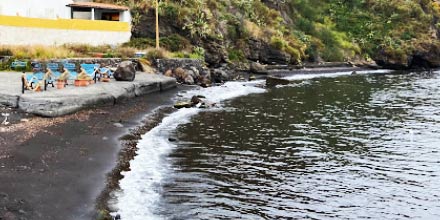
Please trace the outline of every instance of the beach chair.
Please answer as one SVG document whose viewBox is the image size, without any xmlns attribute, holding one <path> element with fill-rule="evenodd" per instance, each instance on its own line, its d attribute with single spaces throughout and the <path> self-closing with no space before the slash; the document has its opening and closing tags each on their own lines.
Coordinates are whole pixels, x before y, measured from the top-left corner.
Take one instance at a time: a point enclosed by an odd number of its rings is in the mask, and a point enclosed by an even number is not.
<svg viewBox="0 0 440 220">
<path fill-rule="evenodd" d="M 50 79 L 48 80 L 48 84 L 51 84 L 53 88 L 54 86 L 54 81 L 57 80 L 61 73 L 60 74 L 59 68 L 59 64 L 57 63 L 47 63 L 46 66 L 47 69 L 51 71 L 52 75 Z"/>
<path fill-rule="evenodd" d="M 109 78 L 113 77 L 113 71 L 108 67 L 100 67 L 99 69 L 99 73 L 102 79 L 103 78 Z"/>
<path fill-rule="evenodd" d="M 80 64 L 81 68 L 83 68 L 87 74 L 88 75 L 92 78 L 95 82 L 101 78 L 100 74 L 99 73 L 99 69 L 100 65 L 98 64 Z"/>
<path fill-rule="evenodd" d="M 32 69 L 32 73 L 27 73 L 23 72 L 22 81 L 22 92 L 23 94 L 25 90 L 30 90 L 35 88 L 33 87 L 37 87 L 42 81 L 44 84 L 44 90 L 48 90 L 47 89 L 48 84 L 50 84 L 51 79 L 45 78 L 45 74 L 46 75 L 43 71 L 42 64 L 38 62 L 33 62 L 31 63 Z M 52 85 L 53 87 L 53 82 Z"/>
</svg>

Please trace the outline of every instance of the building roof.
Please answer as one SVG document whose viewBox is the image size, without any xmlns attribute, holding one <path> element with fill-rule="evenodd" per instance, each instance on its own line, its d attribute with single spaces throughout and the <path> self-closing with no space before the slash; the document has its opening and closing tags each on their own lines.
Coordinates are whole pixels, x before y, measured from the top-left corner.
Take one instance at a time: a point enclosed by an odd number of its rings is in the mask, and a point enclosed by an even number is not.
<svg viewBox="0 0 440 220">
<path fill-rule="evenodd" d="M 103 3 L 91 2 L 75 2 L 77 3 L 72 3 L 67 5 L 68 7 L 83 8 L 92 8 L 105 9 L 120 10 L 122 11 L 129 10 L 129 8 L 125 6 L 116 5 L 112 4 Z"/>
</svg>

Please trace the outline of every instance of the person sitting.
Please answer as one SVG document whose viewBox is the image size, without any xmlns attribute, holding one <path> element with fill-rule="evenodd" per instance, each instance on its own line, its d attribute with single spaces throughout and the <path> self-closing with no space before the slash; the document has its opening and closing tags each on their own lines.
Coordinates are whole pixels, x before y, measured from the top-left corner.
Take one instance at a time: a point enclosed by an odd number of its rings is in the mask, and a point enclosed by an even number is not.
<svg viewBox="0 0 440 220">
<path fill-rule="evenodd" d="M 80 80 L 89 80 L 89 81 L 93 80 L 93 78 L 89 76 L 86 72 L 84 68 L 81 68 L 81 72 L 78 74 L 77 79 Z"/>
<path fill-rule="evenodd" d="M 60 76 L 58 79 L 58 81 L 65 81 L 65 82 L 69 79 L 70 75 L 70 72 L 67 70 L 69 69 L 63 68 L 63 72 L 64 71 Z"/>
</svg>

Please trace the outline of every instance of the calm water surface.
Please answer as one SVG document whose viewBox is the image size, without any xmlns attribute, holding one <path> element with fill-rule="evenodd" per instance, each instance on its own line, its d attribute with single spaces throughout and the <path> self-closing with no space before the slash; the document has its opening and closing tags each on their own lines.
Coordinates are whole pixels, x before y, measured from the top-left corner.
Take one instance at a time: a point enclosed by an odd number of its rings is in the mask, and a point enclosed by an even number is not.
<svg viewBox="0 0 440 220">
<path fill-rule="evenodd" d="M 382 219 L 440 219 L 440 79 L 439 75 L 379 75 L 378 74 L 314 79 L 299 81 L 289 86 L 272 89 L 266 93 L 247 96 L 228 101 L 224 110 L 203 112 L 193 117 L 189 123 L 179 126 L 174 134 L 179 140 L 177 146 L 168 156 L 173 170 L 165 179 L 161 193 L 161 202 L 158 214 L 165 218 L 188 219 L 272 219 L 295 218 L 328 219 L 359 219 L 363 218 Z"/>
<path fill-rule="evenodd" d="M 253 94 L 226 101 L 221 109 L 203 111 L 193 115 L 190 120 L 178 126 L 170 134 L 178 139 L 173 148 L 161 157 L 167 167 L 156 190 L 159 196 L 152 213 L 159 219 L 406 219 L 440 219 L 440 74 L 374 74 L 298 80 L 290 85 L 271 89 L 264 93 Z"/>
</svg>

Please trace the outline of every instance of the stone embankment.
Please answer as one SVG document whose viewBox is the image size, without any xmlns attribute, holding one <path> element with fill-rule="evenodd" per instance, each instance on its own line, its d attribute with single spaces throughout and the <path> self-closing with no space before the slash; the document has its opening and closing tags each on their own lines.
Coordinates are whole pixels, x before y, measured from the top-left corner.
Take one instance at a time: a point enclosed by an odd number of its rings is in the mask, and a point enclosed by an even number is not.
<svg viewBox="0 0 440 220">
<path fill-rule="evenodd" d="M 25 94 L 21 94 L 21 74 L 14 72 L 0 72 L 0 85 L 2 88 L 0 91 L 0 105 L 5 105 L 17 108 L 25 112 L 46 117 L 55 117 L 73 113 L 82 109 L 98 106 L 114 105 L 115 104 L 131 98 L 165 90 L 176 87 L 176 79 L 160 75 L 137 72 L 134 82 L 122 82 L 112 81 L 108 83 L 101 82 L 85 87 L 75 87 L 71 85 L 59 90 L 55 88 L 49 87 L 47 91 L 38 92 L 26 91 Z"/>
</svg>

